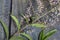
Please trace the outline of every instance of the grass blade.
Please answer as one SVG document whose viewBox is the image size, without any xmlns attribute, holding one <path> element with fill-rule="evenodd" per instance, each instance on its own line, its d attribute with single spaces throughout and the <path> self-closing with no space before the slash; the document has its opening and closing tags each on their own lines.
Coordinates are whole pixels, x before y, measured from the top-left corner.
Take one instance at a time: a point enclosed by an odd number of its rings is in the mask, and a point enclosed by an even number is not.
<svg viewBox="0 0 60 40">
<path fill-rule="evenodd" d="M 8 28 L 8 27 L 1 19 L 0 22 L 2 24 L 4 32 L 5 32 L 7 39 L 8 40 L 9 33 Z"/>
<path fill-rule="evenodd" d="M 27 35 L 29 34 L 22 33 L 20 34 L 26 37 L 30 40 L 32 40 L 31 36 Z"/>
<path fill-rule="evenodd" d="M 58 30 L 55 29 L 50 31 L 44 36 L 43 40 L 45 40 L 52 35 Z"/>
<path fill-rule="evenodd" d="M 32 24 L 31 25 L 35 27 L 42 28 L 47 27 L 43 24 L 36 23 Z"/>
<path fill-rule="evenodd" d="M 11 15 L 12 20 L 13 19 L 17 26 L 18 30 L 20 30 L 20 25 L 18 20 L 15 16 Z"/>
<path fill-rule="evenodd" d="M 38 40 L 43 40 L 44 32 L 44 28 L 43 30 L 41 30 L 40 34 L 39 32 Z"/>
</svg>

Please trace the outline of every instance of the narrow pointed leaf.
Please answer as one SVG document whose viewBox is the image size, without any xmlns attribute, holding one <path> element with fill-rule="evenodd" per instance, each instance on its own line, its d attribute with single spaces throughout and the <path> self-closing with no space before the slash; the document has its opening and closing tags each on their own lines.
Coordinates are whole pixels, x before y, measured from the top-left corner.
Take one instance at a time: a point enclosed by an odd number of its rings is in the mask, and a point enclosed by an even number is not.
<svg viewBox="0 0 60 40">
<path fill-rule="evenodd" d="M 47 39 L 49 37 L 54 34 L 57 30 L 55 29 L 50 31 L 44 36 L 43 40 Z"/>
<path fill-rule="evenodd" d="M 23 33 L 20 34 L 26 37 L 30 40 L 32 40 L 31 36 L 27 34 Z"/>
<path fill-rule="evenodd" d="M 28 18 L 25 18 L 25 19 L 28 24 L 29 19 L 28 21 Z"/>
<path fill-rule="evenodd" d="M 17 26 L 18 30 L 20 30 L 20 25 L 18 20 L 15 16 L 11 15 L 12 20 L 13 19 Z"/>
<path fill-rule="evenodd" d="M 38 40 L 43 40 L 44 34 L 44 30 L 41 30 L 40 34 L 39 32 Z"/>
<path fill-rule="evenodd" d="M 33 23 L 35 24 L 31 24 L 31 26 L 38 27 L 38 28 L 42 28 L 46 27 L 46 25 L 37 23 Z"/>
<path fill-rule="evenodd" d="M 26 39 L 20 36 L 14 36 L 9 39 L 11 40 L 24 40 Z"/>
<path fill-rule="evenodd" d="M 2 24 L 4 32 L 5 32 L 7 39 L 8 39 L 9 34 L 8 27 L 1 19 L 0 22 Z"/>
</svg>

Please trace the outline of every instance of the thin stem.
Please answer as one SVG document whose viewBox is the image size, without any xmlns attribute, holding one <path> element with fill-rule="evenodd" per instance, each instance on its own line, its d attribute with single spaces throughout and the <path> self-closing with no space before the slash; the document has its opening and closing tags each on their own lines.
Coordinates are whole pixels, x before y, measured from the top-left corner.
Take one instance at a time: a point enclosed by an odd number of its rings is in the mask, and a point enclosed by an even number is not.
<svg viewBox="0 0 60 40">
<path fill-rule="evenodd" d="M 17 34 L 18 33 L 23 33 L 21 32 L 31 24 L 29 24 L 27 25 L 19 31 L 16 31 L 13 35 L 12 34 L 10 38 Z"/>
<path fill-rule="evenodd" d="M 10 0 L 10 9 L 9 20 L 9 39 L 8 40 L 10 39 L 11 33 L 11 16 L 10 16 L 12 13 L 12 0 Z"/>
</svg>

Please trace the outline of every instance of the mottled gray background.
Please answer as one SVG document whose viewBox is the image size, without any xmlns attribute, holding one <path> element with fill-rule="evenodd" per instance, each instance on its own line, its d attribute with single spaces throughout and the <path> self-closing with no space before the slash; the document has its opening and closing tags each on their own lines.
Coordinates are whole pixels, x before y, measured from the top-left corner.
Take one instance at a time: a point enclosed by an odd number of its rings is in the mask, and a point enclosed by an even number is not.
<svg viewBox="0 0 60 40">
<path fill-rule="evenodd" d="M 2 19 L 7 25 L 8 27 L 9 21 L 9 15 L 10 11 L 9 13 L 10 8 L 9 10 L 10 6 L 10 0 L 0 0 L 0 19 Z M 19 17 L 20 18 L 19 14 L 22 13 L 24 13 L 24 10 L 27 4 L 27 0 L 21 0 L 23 1 L 19 0 L 13 0 L 12 9 L 12 14 L 18 17 L 19 21 L 20 21 Z M 29 27 L 25 29 L 28 29 L 27 30 L 25 30 L 25 32 L 31 35 L 33 39 L 33 40 L 37 40 L 39 32 L 40 32 L 40 29 L 39 28 Z M 53 25 L 53 27 L 49 28 L 47 28 L 48 30 L 53 28 L 54 27 L 59 31 L 56 32 L 58 33 L 55 33 L 53 36 L 49 37 L 51 38 L 47 40 L 60 40 L 60 21 L 57 22 L 56 21 L 55 25 Z M 0 40 L 3 40 L 4 38 L 4 33 L 1 23 L 0 25 Z M 12 32 L 11 30 L 12 34 L 14 33 L 16 28 L 15 29 L 14 24 L 13 21 L 11 26 L 12 28 Z M 32 29 L 33 30 L 32 33 L 27 31 L 29 29 Z M 34 7 L 36 7 L 35 3 L 34 5 L 33 3 Z M 60 20 L 60 16 L 58 16 L 59 20 Z M 34 1 L 35 0 L 33 0 L 33 1 Z"/>
</svg>

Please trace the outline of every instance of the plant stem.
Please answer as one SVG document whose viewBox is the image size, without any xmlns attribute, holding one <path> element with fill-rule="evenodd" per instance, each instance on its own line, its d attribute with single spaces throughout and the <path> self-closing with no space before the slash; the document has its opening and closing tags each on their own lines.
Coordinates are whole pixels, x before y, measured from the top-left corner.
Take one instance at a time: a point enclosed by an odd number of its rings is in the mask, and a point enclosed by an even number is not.
<svg viewBox="0 0 60 40">
<path fill-rule="evenodd" d="M 19 31 L 16 31 L 13 35 L 12 34 L 10 38 L 17 34 L 18 33 L 23 33 L 21 32 L 31 24 L 29 24 L 27 25 Z"/>
<path fill-rule="evenodd" d="M 10 15 L 12 14 L 12 0 L 10 0 L 10 9 L 9 20 L 9 36 L 8 40 L 10 39 L 11 33 L 11 20 L 12 22 L 11 17 Z"/>
</svg>

